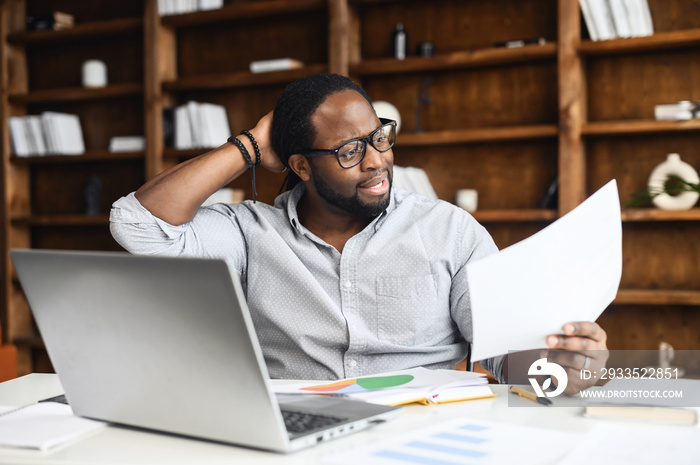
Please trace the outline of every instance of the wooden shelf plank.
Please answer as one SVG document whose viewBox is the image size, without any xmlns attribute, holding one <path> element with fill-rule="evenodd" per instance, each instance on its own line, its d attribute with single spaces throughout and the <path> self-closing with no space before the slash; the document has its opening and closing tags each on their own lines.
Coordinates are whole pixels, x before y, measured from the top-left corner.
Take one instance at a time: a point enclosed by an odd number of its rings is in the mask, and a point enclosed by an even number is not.
<svg viewBox="0 0 700 465">
<path fill-rule="evenodd" d="M 493 48 L 463 51 L 437 55 L 430 57 L 408 57 L 404 60 L 397 60 L 393 58 L 372 59 L 350 66 L 350 73 L 364 76 L 369 75 L 391 74 L 454 69 L 482 67 L 503 64 L 507 64 L 540 60 L 555 59 L 557 55 L 557 45 L 554 41 L 543 45 L 530 45 L 519 48 Z"/>
<path fill-rule="evenodd" d="M 622 222 L 636 222 L 671 221 L 700 221 L 700 208 L 694 208 L 689 210 L 675 211 L 671 211 L 652 208 L 630 208 L 622 210 Z"/>
<path fill-rule="evenodd" d="M 509 222 L 525 222 L 552 221 L 557 218 L 557 214 L 556 210 L 540 209 L 514 209 L 510 210 L 480 210 L 471 214 L 478 221 L 484 223 Z"/>
<path fill-rule="evenodd" d="M 40 215 L 20 216 L 12 217 L 12 223 L 15 224 L 31 226 L 105 226 L 109 225 L 109 215 L 99 215 L 91 216 L 79 214 L 71 215 Z"/>
<path fill-rule="evenodd" d="M 530 125 L 524 126 L 485 128 L 439 131 L 420 133 L 400 133 L 397 137 L 396 146 L 418 146 L 451 145 L 464 143 L 495 142 L 505 140 L 521 140 L 532 139 L 553 138 L 558 136 L 558 127 L 554 125 Z"/>
<path fill-rule="evenodd" d="M 32 104 L 58 102 L 68 102 L 107 99 L 138 95 L 143 92 L 143 84 L 139 83 L 118 83 L 99 88 L 94 88 L 76 87 L 39 90 L 21 94 L 9 94 L 9 101 L 19 104 Z"/>
<path fill-rule="evenodd" d="M 589 136 L 622 135 L 629 134 L 654 133 L 694 131 L 700 131 L 700 118 L 686 121 L 667 121 L 645 120 L 611 121 L 604 121 L 587 123 L 583 125 L 582 134 Z"/>
<path fill-rule="evenodd" d="M 167 91 L 178 91 L 209 90 L 231 88 L 259 86 L 281 84 L 291 82 L 303 76 L 324 72 L 328 70 L 327 64 L 312 64 L 299 69 L 281 71 L 275 72 L 254 74 L 246 71 L 216 75 L 208 75 L 192 76 L 179 79 L 175 81 L 169 81 L 163 82 L 163 89 Z"/>
<path fill-rule="evenodd" d="M 243 19 L 276 16 L 294 13 L 314 11 L 320 11 L 326 8 L 326 1 L 322 0 L 269 0 L 239 4 L 232 4 L 216 10 L 201 11 L 185 14 L 166 16 L 161 18 L 162 25 L 170 27 L 184 27 L 233 21 Z"/>
<path fill-rule="evenodd" d="M 45 345 L 42 338 L 37 334 L 33 334 L 35 335 L 31 335 L 20 337 L 16 337 L 12 340 L 12 344 L 24 348 L 41 349 L 45 349 Z"/>
<path fill-rule="evenodd" d="M 694 47 L 700 45 L 700 29 L 690 29 L 686 30 L 681 30 L 657 33 L 651 36 L 600 41 L 595 41 L 586 40 L 581 42 L 578 48 L 579 53 L 585 56 L 606 55 L 624 53 L 675 49 L 689 47 Z"/>
<path fill-rule="evenodd" d="M 13 33 L 8 35 L 7 42 L 17 45 L 35 45 L 83 40 L 97 37 L 116 36 L 142 32 L 143 26 L 143 18 L 139 17 L 135 18 L 124 18 L 106 21 L 100 21 L 83 24 L 79 24 L 70 29 L 55 31 L 51 30 L 47 31 L 30 31 Z"/>
<path fill-rule="evenodd" d="M 144 152 L 123 152 L 115 153 L 104 150 L 89 150 L 85 154 L 76 156 L 70 155 L 53 155 L 22 157 L 12 156 L 10 159 L 12 163 L 36 165 L 51 164 L 82 163 L 89 162 L 105 162 L 125 160 L 144 159 Z"/>
<path fill-rule="evenodd" d="M 700 305 L 700 291 L 684 290 L 657 290 L 635 289 L 620 289 L 613 303 L 615 304 L 634 305 L 689 305 L 693 306 Z"/>
</svg>

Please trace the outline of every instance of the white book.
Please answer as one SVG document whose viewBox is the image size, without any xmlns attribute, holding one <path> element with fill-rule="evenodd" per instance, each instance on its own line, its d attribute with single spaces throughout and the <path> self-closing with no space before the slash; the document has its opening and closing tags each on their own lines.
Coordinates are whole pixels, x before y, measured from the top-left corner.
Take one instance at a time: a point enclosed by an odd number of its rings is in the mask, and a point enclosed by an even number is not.
<svg viewBox="0 0 700 465">
<path fill-rule="evenodd" d="M 615 38 L 617 36 L 613 21 L 606 0 L 588 0 L 593 18 L 601 41 Z"/>
<path fill-rule="evenodd" d="M 652 18 L 647 0 L 639 0 L 642 19 L 643 21 L 645 35 L 653 35 L 654 31 Z"/>
<path fill-rule="evenodd" d="M 221 105 L 209 103 L 200 103 L 199 108 L 201 120 L 201 128 L 203 136 L 203 146 L 207 148 L 212 148 L 223 144 L 231 135 L 230 127 L 228 121 L 228 115 L 225 107 Z"/>
<path fill-rule="evenodd" d="M 249 68 L 251 73 L 261 73 L 295 69 L 303 68 L 303 63 L 298 60 L 290 58 L 280 58 L 278 59 L 256 61 L 250 62 Z"/>
<path fill-rule="evenodd" d="M 590 37 L 592 41 L 597 41 L 601 39 L 599 35 L 593 18 L 588 0 L 579 0 L 579 4 L 582 12 L 583 17 L 587 27 Z"/>
<path fill-rule="evenodd" d="M 110 139 L 108 151 L 113 152 L 136 152 L 145 150 L 145 137 L 141 136 L 117 136 Z"/>
<path fill-rule="evenodd" d="M 201 118 L 200 113 L 199 107 L 199 103 L 195 101 L 188 101 L 187 106 L 189 117 L 189 121 L 191 126 L 191 130 L 192 148 L 199 148 L 203 146 Z"/>
<path fill-rule="evenodd" d="M 645 32 L 644 21 L 642 17 L 641 9 L 641 5 L 639 0 L 623 0 L 628 16 L 628 21 L 630 25 L 631 33 L 631 37 L 640 37 L 646 35 Z"/>
<path fill-rule="evenodd" d="M 51 118 L 51 116 L 46 114 L 46 112 L 40 115 L 43 131 L 45 138 L 47 149 L 48 154 L 56 154 L 57 150 Z"/>
<path fill-rule="evenodd" d="M 27 143 L 26 128 L 22 117 L 9 117 L 9 123 L 11 142 L 14 154 L 19 157 L 25 157 L 30 156 L 30 150 Z"/>
<path fill-rule="evenodd" d="M 57 143 L 57 153 L 65 155 L 80 155 L 84 154 L 85 150 L 82 132 L 79 116 L 72 114 L 49 112 L 44 112 L 50 114 L 55 132 L 55 136 Z"/>
<path fill-rule="evenodd" d="M 175 108 L 175 148 L 181 150 L 192 149 L 191 126 L 189 120 L 189 114 L 187 106 L 183 105 Z"/>
<path fill-rule="evenodd" d="M 37 145 L 34 140 L 34 138 L 29 120 L 30 119 L 26 116 L 21 119 L 23 125 L 27 144 L 30 156 L 34 156 L 38 155 L 38 150 Z"/>
<path fill-rule="evenodd" d="M 626 8 L 623 0 L 608 0 L 610 9 L 618 36 L 624 38 L 632 37 L 631 31 L 628 19 Z"/>
<path fill-rule="evenodd" d="M 47 150 L 41 117 L 34 115 L 32 116 L 27 116 L 26 118 L 28 121 L 28 125 L 30 129 L 36 150 L 37 155 L 47 155 Z"/>
<path fill-rule="evenodd" d="M 208 10 L 219 9 L 223 7 L 223 0 L 199 0 L 198 3 L 199 10 Z"/>
</svg>

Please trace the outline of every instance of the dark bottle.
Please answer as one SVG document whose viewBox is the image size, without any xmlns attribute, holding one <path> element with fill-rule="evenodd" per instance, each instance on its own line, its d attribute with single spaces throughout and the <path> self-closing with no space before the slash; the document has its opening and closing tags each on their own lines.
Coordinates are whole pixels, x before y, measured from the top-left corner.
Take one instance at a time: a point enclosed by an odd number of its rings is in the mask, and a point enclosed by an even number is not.
<svg viewBox="0 0 700 465">
<path fill-rule="evenodd" d="M 393 37 L 393 44 L 394 58 L 401 60 L 406 59 L 407 41 L 407 36 L 402 23 L 397 23 Z"/>
</svg>

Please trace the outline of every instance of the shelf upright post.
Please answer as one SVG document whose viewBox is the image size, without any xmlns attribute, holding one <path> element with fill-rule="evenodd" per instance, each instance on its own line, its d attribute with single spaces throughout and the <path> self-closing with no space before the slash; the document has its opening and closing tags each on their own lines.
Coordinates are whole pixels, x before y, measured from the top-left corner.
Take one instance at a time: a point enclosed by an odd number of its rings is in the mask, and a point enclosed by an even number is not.
<svg viewBox="0 0 700 465">
<path fill-rule="evenodd" d="M 584 142 L 582 138 L 582 127 L 587 118 L 584 63 L 578 52 L 578 46 L 581 40 L 581 32 L 578 0 L 558 0 L 558 58 L 557 62 L 559 97 L 559 155 L 558 159 L 559 185 L 559 216 L 563 215 L 570 211 L 583 201 L 586 196 L 586 162 Z"/>
<path fill-rule="evenodd" d="M 162 83 L 167 80 L 174 81 L 177 76 L 176 51 L 176 36 L 174 27 L 170 28 L 162 25 L 159 13 L 157 0 L 146 0 L 145 7 L 144 26 L 144 113 L 146 142 L 145 163 L 145 173 L 146 179 L 151 179 L 170 166 L 165 166 L 163 154 L 164 145 L 163 134 L 163 109 L 173 104 L 169 95 L 163 94 Z"/>
</svg>

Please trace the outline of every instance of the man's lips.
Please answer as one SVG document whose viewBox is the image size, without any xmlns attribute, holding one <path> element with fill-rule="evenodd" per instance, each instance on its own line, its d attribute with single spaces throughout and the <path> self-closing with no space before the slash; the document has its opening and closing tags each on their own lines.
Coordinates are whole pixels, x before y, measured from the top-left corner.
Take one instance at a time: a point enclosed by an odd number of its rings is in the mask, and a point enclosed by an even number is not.
<svg viewBox="0 0 700 465">
<path fill-rule="evenodd" d="M 385 171 L 383 174 L 377 177 L 373 178 L 366 182 L 358 186 L 358 187 L 362 192 L 366 192 L 370 194 L 377 195 L 381 195 L 387 192 L 389 188 L 388 175 Z"/>
</svg>

